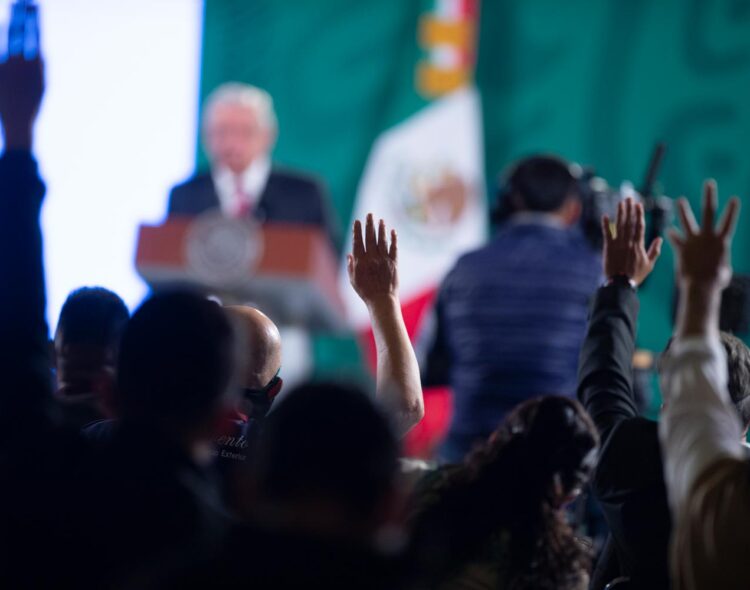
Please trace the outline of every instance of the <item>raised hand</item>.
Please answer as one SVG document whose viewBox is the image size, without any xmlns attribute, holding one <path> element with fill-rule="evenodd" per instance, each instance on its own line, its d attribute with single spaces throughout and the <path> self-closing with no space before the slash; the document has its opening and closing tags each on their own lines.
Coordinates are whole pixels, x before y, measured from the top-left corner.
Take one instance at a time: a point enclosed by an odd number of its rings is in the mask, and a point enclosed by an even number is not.
<svg viewBox="0 0 750 590">
<path fill-rule="evenodd" d="M 708 180 L 704 183 L 703 198 L 703 216 L 701 226 L 697 225 L 693 212 L 687 200 L 683 198 L 678 202 L 678 210 L 683 232 L 681 235 L 677 230 L 670 230 L 669 238 L 676 254 L 677 275 L 682 287 L 722 290 L 729 285 L 732 276 L 731 257 L 731 243 L 740 211 L 740 201 L 736 196 L 731 199 L 722 218 L 716 226 L 717 208 L 717 186 L 714 180 Z"/>
<path fill-rule="evenodd" d="M 398 434 L 403 435 L 422 419 L 424 412 L 424 403 L 417 360 L 405 326 L 398 296 L 397 249 L 396 231 L 391 230 L 389 246 L 385 223 L 381 219 L 376 230 L 372 214 L 368 214 L 363 239 L 362 224 L 358 220 L 354 222 L 352 252 L 347 258 L 347 269 L 352 286 L 368 307 L 377 353 L 376 396 L 385 406 L 394 418 Z"/>
<path fill-rule="evenodd" d="M 390 231 L 390 245 L 388 244 L 386 227 L 383 220 L 379 220 L 377 235 L 372 214 L 368 214 L 363 238 L 361 221 L 355 220 L 353 228 L 353 240 L 352 253 L 347 256 L 347 270 L 352 287 L 364 302 L 369 305 L 383 299 L 396 298 L 398 290 L 397 255 L 397 236 L 395 230 Z"/>
<path fill-rule="evenodd" d="M 4 132 L 6 149 L 31 149 L 33 125 L 36 119 L 44 92 L 44 82 L 43 63 L 41 59 L 27 60 L 20 56 L 9 57 L 5 62 L 0 63 L 0 119 Z"/>
<path fill-rule="evenodd" d="M 602 220 L 602 228 L 604 236 L 604 269 L 606 277 L 610 279 L 619 276 L 624 276 L 633 281 L 636 285 L 640 285 L 653 270 L 656 262 L 660 255 L 663 242 L 662 238 L 656 238 L 646 251 L 645 244 L 645 216 L 643 206 L 629 198 L 619 203 L 614 229 L 609 217 L 605 215 Z"/>
</svg>

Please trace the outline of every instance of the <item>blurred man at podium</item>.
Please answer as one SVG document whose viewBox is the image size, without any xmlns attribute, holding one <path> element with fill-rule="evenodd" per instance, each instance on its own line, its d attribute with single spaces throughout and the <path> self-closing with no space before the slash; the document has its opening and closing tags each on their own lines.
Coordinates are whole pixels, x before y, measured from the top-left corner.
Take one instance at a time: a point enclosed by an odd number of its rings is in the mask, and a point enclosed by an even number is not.
<svg viewBox="0 0 750 590">
<path fill-rule="evenodd" d="M 168 216 L 194 216 L 215 208 L 228 217 L 255 219 L 262 223 L 285 223 L 318 226 L 330 236 L 332 244 L 337 244 L 337 233 L 322 185 L 309 177 L 287 170 L 278 169 L 272 165 L 270 155 L 277 136 L 277 122 L 271 96 L 260 88 L 238 83 L 228 83 L 219 87 L 207 98 L 202 117 L 203 143 L 211 165 L 210 173 L 200 173 L 173 188 L 169 197 Z"/>
</svg>

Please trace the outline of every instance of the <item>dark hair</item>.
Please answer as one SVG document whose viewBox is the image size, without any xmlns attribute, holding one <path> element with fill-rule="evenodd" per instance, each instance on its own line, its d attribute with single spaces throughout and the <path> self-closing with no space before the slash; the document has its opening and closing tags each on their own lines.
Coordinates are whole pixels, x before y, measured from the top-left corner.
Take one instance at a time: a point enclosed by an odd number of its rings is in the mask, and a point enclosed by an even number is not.
<svg viewBox="0 0 750 590">
<path fill-rule="evenodd" d="M 198 294 L 182 291 L 174 291 L 154 295 L 140 306 L 127 325 L 122 339 L 119 356 L 117 401 L 122 417 L 146 422 L 172 429 L 196 426 L 212 416 L 212 411 L 228 390 L 234 371 L 235 353 L 234 334 L 229 320 L 220 306 Z"/>
<path fill-rule="evenodd" d="M 110 347 L 116 351 L 125 326 L 129 318 L 129 312 L 123 301 L 116 293 L 101 287 L 82 287 L 70 293 L 63 305 L 59 317 L 56 334 L 61 336 L 68 344 L 89 344 L 101 347 Z"/>
<path fill-rule="evenodd" d="M 571 170 L 571 165 L 561 158 L 554 156 L 532 156 L 517 163 L 507 179 L 506 197 L 515 197 L 521 200 L 523 209 L 535 212 L 552 212 L 558 210 L 570 196 L 576 194 L 576 179 Z"/>
<path fill-rule="evenodd" d="M 474 451 L 462 464 L 445 470 L 419 497 L 414 519 L 415 542 L 418 562 L 426 558 L 444 577 L 458 573 L 473 559 L 485 558 L 493 561 L 509 589 L 552 588 L 563 590 L 579 586 L 582 573 L 590 566 L 590 555 L 568 525 L 554 493 L 555 485 L 565 496 L 584 485 L 593 470 L 598 439 L 595 427 L 579 403 L 567 398 L 552 396 L 527 401 L 516 408 L 483 446 Z M 506 533 L 507 542 L 497 554 L 492 545 Z"/>
<path fill-rule="evenodd" d="M 330 383 L 305 384 L 285 396 L 268 416 L 261 435 L 255 462 L 260 494 L 270 502 L 290 502 L 310 498 L 325 498 L 335 501 L 356 517 L 369 518 L 389 487 L 393 485 L 396 472 L 399 445 L 386 418 L 367 395 L 352 387 Z"/>
<path fill-rule="evenodd" d="M 728 389 L 730 397 L 741 419 L 743 428 L 748 428 L 750 424 L 750 350 L 744 342 L 728 332 L 720 331 L 720 341 L 725 351 L 727 357 Z M 663 355 L 668 353 L 674 341 L 672 336 L 665 347 Z"/>
<path fill-rule="evenodd" d="M 735 336 L 726 332 L 720 332 L 720 339 L 727 355 L 728 371 L 728 388 L 731 399 L 738 411 L 744 428 L 750 427 L 750 350 L 744 342 Z"/>
</svg>

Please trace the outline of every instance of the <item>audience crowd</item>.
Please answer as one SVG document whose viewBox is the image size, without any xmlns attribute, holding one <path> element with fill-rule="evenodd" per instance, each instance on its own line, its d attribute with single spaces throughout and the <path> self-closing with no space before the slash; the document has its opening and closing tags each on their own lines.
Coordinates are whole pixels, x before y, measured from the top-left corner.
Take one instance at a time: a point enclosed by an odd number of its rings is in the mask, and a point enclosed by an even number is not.
<svg viewBox="0 0 750 590">
<path fill-rule="evenodd" d="M 532 158 L 516 167 L 510 196 L 522 215 L 487 247 L 464 257 L 448 278 L 438 303 L 442 323 L 432 360 L 472 393 L 462 402 L 471 430 L 453 430 L 448 464 L 409 464 L 400 457 L 400 439 L 425 415 L 420 370 L 402 318 L 398 292 L 398 237 L 371 216 L 354 223 L 347 267 L 352 287 L 369 309 L 378 356 L 375 397 L 342 383 L 311 383 L 283 392 L 283 352 L 277 326 L 259 310 L 244 306 L 224 307 L 199 293 L 182 289 L 153 293 L 131 316 L 118 295 L 101 288 L 82 288 L 71 294 L 63 307 L 51 347 L 46 322 L 40 210 L 45 190 L 33 153 L 33 127 L 45 92 L 42 60 L 8 59 L 0 64 L 0 119 L 5 141 L 0 168 L 0 585 L 9 588 L 313 588 L 573 590 L 613 588 L 749 589 L 745 560 L 750 544 L 750 466 L 744 441 L 750 422 L 750 351 L 740 339 L 719 330 L 720 295 L 732 277 L 730 250 L 741 203 L 734 197 L 719 219 L 716 183 L 705 182 L 701 224 L 684 199 L 678 203 L 681 231 L 670 232 L 680 296 L 676 328 L 659 366 L 664 405 L 658 423 L 638 415 L 632 372 L 641 283 L 650 275 L 663 247 L 661 238 L 646 246 L 644 207 L 631 199 L 621 201 L 615 219 L 603 218 L 603 266 L 593 271 L 578 237 L 564 233 L 580 211 L 568 166 L 557 158 Z M 572 287 L 551 307 L 531 291 L 507 293 L 499 280 L 485 290 L 478 279 L 486 275 L 523 283 L 523 267 L 540 262 L 534 235 L 544 235 L 553 245 L 541 265 Z M 569 506 L 588 489 L 601 507 L 609 532 L 604 549 L 598 554 Z M 547 345 L 546 327 L 563 335 L 562 350 Z M 570 367 L 580 352 L 577 390 Z M 514 358 L 513 333 L 524 351 Z M 489 325 L 499 338 L 479 336 Z"/>
</svg>

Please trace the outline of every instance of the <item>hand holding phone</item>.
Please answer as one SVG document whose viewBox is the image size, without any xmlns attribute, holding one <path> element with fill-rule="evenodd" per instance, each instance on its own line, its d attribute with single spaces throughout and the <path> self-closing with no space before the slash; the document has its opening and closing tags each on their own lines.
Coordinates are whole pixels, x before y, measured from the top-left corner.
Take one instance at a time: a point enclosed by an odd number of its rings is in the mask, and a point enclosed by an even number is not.
<svg viewBox="0 0 750 590">
<path fill-rule="evenodd" d="M 10 22 L 8 32 L 8 57 L 22 57 L 28 60 L 35 60 L 39 55 L 39 9 L 33 0 L 15 0 L 11 6 Z"/>
</svg>

